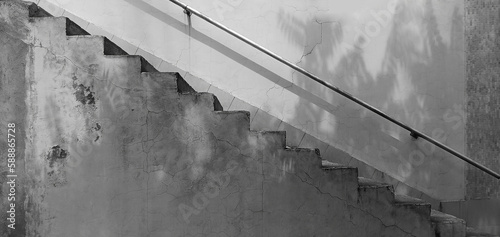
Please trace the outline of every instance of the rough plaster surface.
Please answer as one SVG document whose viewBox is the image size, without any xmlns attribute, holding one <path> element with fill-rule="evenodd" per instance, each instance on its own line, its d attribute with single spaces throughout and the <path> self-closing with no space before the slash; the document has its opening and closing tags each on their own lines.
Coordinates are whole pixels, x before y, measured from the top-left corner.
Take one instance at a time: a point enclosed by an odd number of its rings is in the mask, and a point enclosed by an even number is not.
<svg viewBox="0 0 500 237">
<path fill-rule="evenodd" d="M 185 1 L 197 9 L 330 82 L 370 103 L 400 120 L 434 137 L 460 152 L 464 152 L 464 75 L 463 2 L 459 0 L 439 1 L 435 0 L 330 1 L 213 1 Z M 74 14 L 135 46 L 129 49 L 134 52 L 148 52 L 175 66 L 200 78 L 230 94 L 229 106 L 235 98 L 247 102 L 281 121 L 304 132 L 291 140 L 297 147 L 307 134 L 395 178 L 405 186 L 416 189 L 435 199 L 446 200 L 463 199 L 465 195 L 464 164 L 455 158 L 424 142 L 412 140 L 408 133 L 315 84 L 213 27 L 196 18 L 188 19 L 179 8 L 167 1 L 125 1 L 115 0 L 103 1 L 41 0 L 40 3 L 52 3 L 60 7 L 59 14 Z M 255 129 L 277 129 L 270 122 Z M 340 163 L 339 157 L 324 157 Z M 391 9 L 397 9 L 393 15 Z"/>
<path fill-rule="evenodd" d="M 0 61 L 0 121 L 2 121 L 0 132 L 0 150 L 2 153 L 2 159 L 0 163 L 0 183 L 2 187 L 0 194 L 1 199 L 0 204 L 2 211 L 0 217 L 0 236 L 8 236 L 7 224 L 11 224 L 7 219 L 8 216 L 7 211 L 10 204 L 7 197 L 10 188 L 8 175 L 9 171 L 7 164 L 7 123 L 16 123 L 16 138 L 17 160 L 15 170 L 20 174 L 24 173 L 24 161 L 26 145 L 25 143 L 27 114 L 25 101 L 27 92 L 27 78 L 31 74 L 29 62 L 31 61 L 32 52 L 27 43 L 19 39 L 25 37 L 29 30 L 25 25 L 19 23 L 25 18 L 22 14 L 24 8 L 14 4 L 9 11 L 4 11 L 0 12 L 0 50 L 1 54 Z M 25 228 L 25 209 L 23 204 L 25 200 L 25 188 L 29 186 L 25 176 L 19 176 L 16 180 L 16 216 L 18 227 L 15 231 L 10 232 L 10 236 L 24 236 Z"/>
<path fill-rule="evenodd" d="M 446 202 L 442 203 L 442 210 L 445 212 L 455 216 L 464 220 L 467 222 L 467 226 L 475 229 L 480 232 L 487 233 L 498 236 L 500 233 L 500 200 L 493 198 L 491 199 L 486 199 L 470 200 L 451 202 Z"/>
<path fill-rule="evenodd" d="M 11 233 L 7 236 L 369 236 L 432 236 L 428 205 L 407 201 L 396 202 L 391 191 L 382 195 L 367 186 L 360 189 L 356 169 L 344 167 L 323 167 L 318 151 L 313 149 L 285 149 L 284 133 L 275 132 L 251 132 L 249 113 L 245 111 L 213 111 L 219 107 L 215 96 L 207 93 L 178 93 L 191 91 L 175 73 L 143 72 L 145 62 L 138 56 L 104 55 L 104 38 L 93 36 L 66 36 L 67 19 L 63 18 L 28 18 L 27 5 L 1 1 L 0 8 L 2 15 L 2 39 L 12 37 L 12 45 L 17 45 L 25 61 L 16 71 L 4 75 L 19 76 L 14 83 L 6 77 L 2 77 L 2 85 L 17 85 L 12 87 L 2 87 L 2 99 L 10 102 L 11 118 L 2 117 L 2 124 L 11 119 L 20 120 L 25 132 L 21 146 L 25 170 L 19 170 L 23 178 L 25 216 L 18 218 L 21 234 Z M 19 34 L 10 33 L 9 29 L 17 29 Z M 11 17 L 12 12 L 19 13 L 19 17 Z M 4 70 L 11 64 L 5 62 Z"/>
<path fill-rule="evenodd" d="M 498 78 L 499 67 L 498 63 L 500 59 L 498 55 L 499 47 L 499 40 L 496 36 L 500 33 L 499 22 L 500 4 L 496 1 L 480 1 L 466 0 L 466 14 L 467 60 L 467 84 L 466 88 L 467 102 L 467 112 L 466 135 L 467 153 L 477 161 L 498 172 L 500 171 L 500 139 L 497 135 L 500 131 L 500 82 Z M 500 198 L 500 181 L 477 169 L 472 168 L 467 170 L 466 175 L 467 199 Z"/>
<path fill-rule="evenodd" d="M 173 71 L 177 72 L 197 91 L 214 93 L 223 107 L 228 110 L 235 109 L 243 109 L 249 111 L 251 115 L 251 128 L 255 130 L 273 130 L 286 131 L 287 136 L 286 143 L 289 146 L 294 147 L 317 148 L 321 150 L 322 157 L 328 160 L 358 168 L 359 176 L 368 178 L 393 185 L 397 194 L 401 194 L 423 199 L 432 204 L 432 208 L 439 208 L 440 200 L 433 198 L 419 190 L 410 186 L 379 170 L 351 156 L 347 153 L 314 137 L 295 127 L 271 115 L 267 112 L 239 99 L 227 92 L 219 89 L 214 84 L 209 84 L 204 80 L 189 73 L 161 59 L 156 56 L 141 49 L 98 27 L 91 23 L 71 14 L 64 12 L 64 16 L 70 17 L 74 21 L 78 23 L 85 30 L 92 34 L 105 36 L 127 52 L 132 53 L 136 52 L 148 60 L 153 65 L 158 65 L 159 71 Z M 51 12 L 55 13 L 59 12 L 54 5 L 46 5 L 50 6 Z"/>
</svg>

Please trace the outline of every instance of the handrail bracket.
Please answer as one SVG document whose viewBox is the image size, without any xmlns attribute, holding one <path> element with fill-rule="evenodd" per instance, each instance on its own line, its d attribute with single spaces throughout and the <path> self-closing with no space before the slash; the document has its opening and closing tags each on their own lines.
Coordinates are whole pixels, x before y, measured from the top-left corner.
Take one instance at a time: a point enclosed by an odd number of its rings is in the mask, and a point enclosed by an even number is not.
<svg viewBox="0 0 500 237">
<path fill-rule="evenodd" d="M 191 17 L 192 13 L 189 9 L 187 5 L 186 6 L 184 9 L 184 13 L 189 17 Z"/>
<path fill-rule="evenodd" d="M 417 132 L 413 131 L 411 131 L 410 134 L 410 136 L 414 138 L 414 139 L 418 139 L 419 138 L 419 134 Z"/>
</svg>

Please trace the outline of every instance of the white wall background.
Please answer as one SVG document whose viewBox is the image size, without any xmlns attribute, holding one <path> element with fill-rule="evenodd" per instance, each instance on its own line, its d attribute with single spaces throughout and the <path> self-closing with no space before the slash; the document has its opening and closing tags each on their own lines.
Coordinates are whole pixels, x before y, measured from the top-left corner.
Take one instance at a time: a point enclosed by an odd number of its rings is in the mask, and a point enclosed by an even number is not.
<svg viewBox="0 0 500 237">
<path fill-rule="evenodd" d="M 195 8 L 329 82 L 358 97 L 409 125 L 436 138 L 460 152 L 464 153 L 464 69 L 463 0 L 457 0 L 274 0 L 184 0 L 188 5 Z M 39 5 L 53 4 L 158 57 L 210 83 L 327 143 L 345 151 L 360 160 L 437 199 L 455 200 L 464 198 L 464 164 L 456 158 L 425 142 L 413 140 L 407 132 L 372 113 L 324 88 L 194 16 L 189 20 L 180 8 L 167 0 L 41 0 Z"/>
</svg>

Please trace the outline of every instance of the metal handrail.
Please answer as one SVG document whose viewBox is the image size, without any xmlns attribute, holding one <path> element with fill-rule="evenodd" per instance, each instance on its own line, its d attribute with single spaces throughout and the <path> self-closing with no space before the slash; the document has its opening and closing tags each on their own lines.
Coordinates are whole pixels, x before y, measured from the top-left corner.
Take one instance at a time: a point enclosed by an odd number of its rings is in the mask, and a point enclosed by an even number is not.
<svg viewBox="0 0 500 237">
<path fill-rule="evenodd" d="M 208 22 L 231 35 L 248 44 L 260 51 L 308 77 L 320 84 L 336 92 L 380 116 L 392 122 L 409 131 L 411 136 L 415 138 L 420 137 L 437 146 L 450 153 L 496 178 L 500 180 L 500 174 L 497 173 L 481 164 L 445 145 L 423 133 L 393 118 L 376 108 L 333 85 L 321 79 L 315 75 L 300 67 L 299 67 L 287 60 L 247 38 L 205 15 L 200 12 L 177 0 L 168 0 L 182 8 L 183 8 L 185 13 L 189 16 L 193 14 Z"/>
</svg>

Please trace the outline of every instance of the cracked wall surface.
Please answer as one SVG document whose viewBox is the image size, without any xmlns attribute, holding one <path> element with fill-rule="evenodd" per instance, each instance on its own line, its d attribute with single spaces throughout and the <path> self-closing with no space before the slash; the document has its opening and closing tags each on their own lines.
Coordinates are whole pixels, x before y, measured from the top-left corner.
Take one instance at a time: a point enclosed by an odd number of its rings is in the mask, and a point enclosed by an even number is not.
<svg viewBox="0 0 500 237">
<path fill-rule="evenodd" d="M 359 197 L 356 169 L 321 170 L 321 158 L 317 149 L 285 149 L 284 133 L 250 131 L 249 113 L 245 111 L 213 111 L 219 107 L 215 97 L 207 93 L 178 93 L 183 84 L 175 73 L 141 72 L 145 62 L 138 56 L 103 55 L 105 43 L 103 37 L 87 36 L 66 36 L 67 20 L 61 18 L 27 18 L 27 11 L 21 7 L 19 19 L 8 16 L 8 21 L 3 21 L 0 37 L 12 39 L 13 50 L 20 50 L 25 61 L 17 68 L 4 61 L 1 69 L 18 69 L 5 75 L 18 76 L 15 83 L 3 76 L 1 83 L 9 86 L 11 93 L 2 88 L 2 99 L 8 101 L 12 107 L 4 107 L 7 111 L 16 110 L 11 117 L 2 117 L 2 122 L 12 119 L 24 120 L 21 146 L 25 170 L 21 170 L 25 215 L 19 218 L 20 235 L 11 234 L 7 236 L 257 236 L 371 236 L 375 233 L 385 236 L 431 236 L 428 214 L 413 210 L 405 206 L 375 204 L 372 196 Z M 0 13 L 9 12 L 13 3 L 0 1 Z M 22 34 L 11 36 L 6 29 L 27 30 Z"/>
<path fill-rule="evenodd" d="M 433 137 L 460 152 L 464 152 L 464 90 L 463 2 L 458 0 L 439 1 L 435 0 L 408 1 L 404 0 L 354 1 L 317 1 L 313 2 L 295 1 L 186 1 L 186 3 L 284 57 L 294 63 L 316 74 L 327 81 L 366 101 L 399 120 Z M 130 49 L 131 53 L 140 52 L 152 54 L 162 59 L 156 66 L 171 64 L 221 89 L 233 99 L 238 98 L 304 132 L 289 145 L 298 146 L 307 134 L 359 160 L 436 199 L 443 200 L 463 199 L 465 194 L 464 164 L 456 158 L 425 142 L 412 140 L 407 132 L 313 82 L 238 41 L 195 17 L 189 20 L 180 8 L 166 1 L 89 1 L 83 2 L 67 0 L 51 1 L 40 0 L 39 3 L 52 3 L 60 7 L 61 15 L 74 14 L 100 27 L 111 34 L 139 47 Z M 258 130 L 273 130 L 287 128 L 280 123 L 259 124 Z M 339 157 L 324 157 L 329 160 L 341 162 Z M 231 100 L 222 103 L 231 104 Z"/>
</svg>

